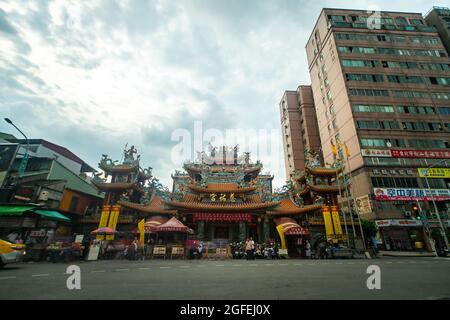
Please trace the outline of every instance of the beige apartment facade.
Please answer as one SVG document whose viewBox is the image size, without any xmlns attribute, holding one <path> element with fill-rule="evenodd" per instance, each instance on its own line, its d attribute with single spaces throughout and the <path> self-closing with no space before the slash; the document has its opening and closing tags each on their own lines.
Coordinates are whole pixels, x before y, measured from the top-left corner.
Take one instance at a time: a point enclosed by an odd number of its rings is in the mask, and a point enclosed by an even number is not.
<svg viewBox="0 0 450 320">
<path fill-rule="evenodd" d="M 443 219 L 448 218 L 450 203 L 450 176 L 445 175 L 424 179 L 423 169 L 432 166 L 434 171 L 450 167 L 450 59 L 435 29 L 426 25 L 421 13 L 382 12 L 376 13 L 358 10 L 323 9 L 307 43 L 306 48 L 322 150 L 325 163 L 332 164 L 336 158 L 332 151 L 332 145 L 337 146 L 339 157 L 346 159 L 345 144 L 350 154 L 347 169 L 351 169 L 353 179 L 352 200 L 363 218 L 374 219 L 381 225 L 405 221 L 410 224 L 409 234 L 416 232 L 415 237 L 419 239 L 422 235 L 418 227 L 422 223 L 414 218 L 416 206 L 433 221 L 434 205 L 429 201 L 433 195 L 437 208 Z M 390 245 L 396 249 L 407 249 L 407 241 L 399 241 Z M 397 239 L 405 239 L 404 235 L 397 235 Z M 348 209 L 343 201 L 344 211 Z"/>
<path fill-rule="evenodd" d="M 321 147 L 313 96 L 311 86 L 301 85 L 294 91 L 285 91 L 282 97 L 279 105 L 280 109 L 282 133 L 283 137 L 284 156 L 285 162 L 286 178 L 289 180 L 295 170 L 304 170 L 305 162 L 304 150 L 313 150 L 320 152 Z"/>
</svg>

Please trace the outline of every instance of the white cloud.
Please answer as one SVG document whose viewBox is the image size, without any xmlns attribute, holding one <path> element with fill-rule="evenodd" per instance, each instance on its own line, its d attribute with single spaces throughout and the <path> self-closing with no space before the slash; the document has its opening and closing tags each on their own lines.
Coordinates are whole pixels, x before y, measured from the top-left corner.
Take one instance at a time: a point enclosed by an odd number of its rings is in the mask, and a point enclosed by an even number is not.
<svg viewBox="0 0 450 320">
<path fill-rule="evenodd" d="M 285 90 L 295 89 L 299 83 L 308 84 L 309 79 L 304 46 L 322 7 L 337 6 L 334 1 L 185 1 L 106 1 L 28 1 L 21 4 L 11 0 L 1 4 L 4 15 L 16 34 L 11 33 L 6 37 L 0 36 L 0 71 L 5 85 L 0 88 L 0 96 L 7 116 L 18 121 L 32 137 L 48 139 L 72 149 L 81 157 L 95 164 L 102 153 L 108 152 L 119 158 L 124 144 L 128 141 L 141 149 L 143 162 L 154 167 L 154 171 L 165 184 L 171 185 L 170 174 L 176 167 L 170 163 L 171 131 L 182 125 L 191 130 L 194 120 L 204 120 L 206 126 L 213 126 L 221 130 L 232 128 L 279 128 L 278 102 Z M 377 4 L 385 10 L 427 11 L 429 4 L 425 1 L 409 2 L 405 1 L 393 3 L 386 1 L 367 1 L 358 3 L 359 8 Z M 284 160 L 272 161 L 265 157 L 266 166 L 275 176 L 275 185 L 280 186 L 284 181 Z M 350 7 L 355 5 L 352 0 L 338 7 Z M 11 132 L 10 128 L 1 123 L 0 130 Z"/>
</svg>

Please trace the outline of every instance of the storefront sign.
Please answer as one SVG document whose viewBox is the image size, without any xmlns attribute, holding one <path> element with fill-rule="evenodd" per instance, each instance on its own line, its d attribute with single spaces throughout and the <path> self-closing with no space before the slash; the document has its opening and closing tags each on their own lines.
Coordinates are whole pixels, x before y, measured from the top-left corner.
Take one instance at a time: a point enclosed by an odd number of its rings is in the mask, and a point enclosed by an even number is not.
<svg viewBox="0 0 450 320">
<path fill-rule="evenodd" d="M 46 235 L 46 231 L 44 230 L 34 230 L 36 231 L 31 231 L 30 236 L 33 237 L 45 237 Z"/>
<path fill-rule="evenodd" d="M 368 157 L 392 157 L 391 150 L 387 149 L 362 149 L 362 155 Z"/>
<path fill-rule="evenodd" d="M 387 220 L 379 220 L 375 221 L 376 225 L 379 227 L 399 226 L 404 227 L 419 227 L 423 225 L 421 221 L 416 220 L 398 219 L 391 219 Z"/>
<path fill-rule="evenodd" d="M 419 168 L 417 169 L 420 177 L 435 178 L 450 178 L 450 168 Z"/>
<path fill-rule="evenodd" d="M 392 157 L 407 158 L 450 158 L 450 151 L 440 150 L 391 150 L 391 153 Z"/>
<path fill-rule="evenodd" d="M 369 195 L 364 195 L 366 196 L 357 197 L 356 200 L 356 204 L 359 213 L 365 215 L 370 214 L 372 213 L 372 209 L 370 200 Z"/>
<path fill-rule="evenodd" d="M 436 201 L 443 201 L 450 200 L 450 189 L 434 189 L 394 188 L 373 188 L 374 196 L 374 200 L 385 201 L 408 201 L 415 200 L 430 201 L 434 199 Z"/>
</svg>

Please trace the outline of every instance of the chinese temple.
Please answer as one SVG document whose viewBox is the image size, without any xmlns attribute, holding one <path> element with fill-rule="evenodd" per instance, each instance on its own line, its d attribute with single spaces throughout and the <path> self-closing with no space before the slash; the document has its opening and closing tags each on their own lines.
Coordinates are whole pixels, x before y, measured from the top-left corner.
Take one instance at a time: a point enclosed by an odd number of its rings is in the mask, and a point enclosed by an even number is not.
<svg viewBox="0 0 450 320">
<path fill-rule="evenodd" d="M 156 179 L 152 177 L 152 167 L 144 169 L 140 167 L 140 155 L 135 156 L 137 150 L 132 146 L 128 149 L 125 148 L 122 162 L 117 161 L 112 161 L 107 155 L 103 155 L 98 167 L 104 171 L 102 178 L 102 173 L 96 174 L 92 182 L 97 187 L 99 191 L 105 192 L 105 197 L 99 224 L 99 228 L 106 227 L 123 230 L 128 228 L 117 228 L 120 222 L 127 223 L 131 226 L 135 224 L 137 220 L 148 213 L 153 213 L 172 214 L 175 212 L 162 209 L 162 200 L 156 193 L 163 188 Z M 124 214 L 127 210 L 137 214 L 128 215 Z M 115 236 L 107 235 L 106 240 L 112 240 Z M 97 239 L 103 239 L 103 235 L 98 235 Z"/>
</svg>

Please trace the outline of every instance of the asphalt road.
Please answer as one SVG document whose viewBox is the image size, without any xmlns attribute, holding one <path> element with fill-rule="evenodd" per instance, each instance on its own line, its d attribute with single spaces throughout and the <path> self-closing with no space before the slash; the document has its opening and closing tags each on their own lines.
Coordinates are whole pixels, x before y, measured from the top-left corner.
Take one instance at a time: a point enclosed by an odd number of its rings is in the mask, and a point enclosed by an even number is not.
<svg viewBox="0 0 450 320">
<path fill-rule="evenodd" d="M 297 299 L 450 299 L 450 258 L 383 258 L 370 260 L 233 260 L 217 261 L 165 260 L 129 261 L 125 260 L 85 262 L 77 263 L 81 270 L 81 290 L 69 290 L 66 285 L 68 263 L 24 263 L 7 265 L 0 273 L 0 299 L 177 299 L 201 300 L 210 299 Z M 381 290 L 368 290 L 366 283 L 369 276 L 366 272 L 369 265 L 378 265 L 381 270 Z"/>
</svg>

